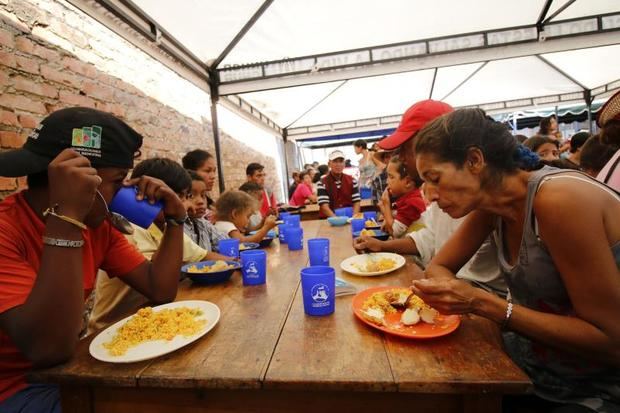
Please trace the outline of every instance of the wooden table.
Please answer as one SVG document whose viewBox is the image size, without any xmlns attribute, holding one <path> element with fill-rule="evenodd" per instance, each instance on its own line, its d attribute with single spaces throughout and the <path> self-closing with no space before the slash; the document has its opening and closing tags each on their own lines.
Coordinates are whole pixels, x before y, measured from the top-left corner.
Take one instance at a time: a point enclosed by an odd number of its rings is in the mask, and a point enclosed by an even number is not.
<svg viewBox="0 0 620 413">
<path fill-rule="evenodd" d="M 498 328 L 487 320 L 474 316 L 464 316 L 461 325 L 452 335 L 432 340 L 408 340 L 384 334 L 358 321 L 351 311 L 352 296 L 337 297 L 335 314 L 324 317 L 310 317 L 304 315 L 299 276 L 300 269 L 307 265 L 307 251 L 290 251 L 274 242 L 268 250 L 267 285 L 243 288 L 239 275 L 221 286 L 195 287 L 186 280 L 180 286 L 177 300 L 200 299 L 211 301 L 220 307 L 222 315 L 219 323 L 209 334 L 189 346 L 157 359 L 131 364 L 110 364 L 97 361 L 88 354 L 89 337 L 79 344 L 75 357 L 68 364 L 30 374 L 31 381 L 60 383 L 64 413 L 83 412 L 244 412 L 387 412 L 394 409 L 421 412 L 500 412 L 502 395 L 531 392 L 531 383 L 502 350 Z M 337 275 L 362 289 L 382 285 L 407 286 L 412 278 L 421 275 L 409 259 L 407 266 L 390 275 L 379 277 L 357 277 L 341 272 L 339 266 L 341 260 L 353 254 L 349 227 L 331 227 L 324 221 L 303 222 L 305 239 L 318 236 L 331 238 L 331 265 L 337 268 Z"/>
<path fill-rule="evenodd" d="M 319 219 L 319 204 L 309 204 L 304 206 L 304 208 L 300 210 L 301 220 L 306 221 Z M 360 211 L 368 211 L 375 210 L 371 199 L 362 199 L 360 205 Z"/>
</svg>

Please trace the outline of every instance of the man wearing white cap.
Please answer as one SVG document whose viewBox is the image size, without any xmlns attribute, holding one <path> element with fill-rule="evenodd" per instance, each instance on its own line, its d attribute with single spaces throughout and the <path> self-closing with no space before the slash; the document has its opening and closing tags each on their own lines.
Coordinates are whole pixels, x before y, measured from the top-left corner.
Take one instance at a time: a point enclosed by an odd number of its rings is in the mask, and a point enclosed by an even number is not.
<svg viewBox="0 0 620 413">
<path fill-rule="evenodd" d="M 343 173 L 345 164 L 344 159 L 344 154 L 339 150 L 334 150 L 329 155 L 329 161 L 328 165 L 330 169 L 328 174 L 321 178 L 317 185 L 318 203 L 320 208 L 319 213 L 321 218 L 329 217 L 335 215 L 334 210 L 340 208 L 353 206 L 353 214 L 360 212 L 360 197 L 358 184 L 356 180 L 352 177 Z"/>
</svg>

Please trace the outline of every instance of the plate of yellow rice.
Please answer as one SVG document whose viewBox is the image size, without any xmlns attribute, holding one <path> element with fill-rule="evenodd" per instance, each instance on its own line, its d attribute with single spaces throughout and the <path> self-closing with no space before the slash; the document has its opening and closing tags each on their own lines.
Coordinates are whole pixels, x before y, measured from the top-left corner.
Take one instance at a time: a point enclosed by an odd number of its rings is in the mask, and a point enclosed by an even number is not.
<svg viewBox="0 0 620 413">
<path fill-rule="evenodd" d="M 376 276 L 386 274 L 396 270 L 405 265 L 406 262 L 403 256 L 397 254 L 380 252 L 380 253 L 361 254 L 350 257 L 341 262 L 341 269 L 349 273 L 360 276 Z"/>
<path fill-rule="evenodd" d="M 91 343 L 89 349 L 91 355 L 100 361 L 116 363 L 128 363 L 151 359 L 172 352 L 193 342 L 208 333 L 217 323 L 220 317 L 220 309 L 214 304 L 207 301 L 192 300 L 175 302 L 154 307 L 146 307 L 139 310 L 134 314 L 112 325 L 98 335 Z"/>
</svg>

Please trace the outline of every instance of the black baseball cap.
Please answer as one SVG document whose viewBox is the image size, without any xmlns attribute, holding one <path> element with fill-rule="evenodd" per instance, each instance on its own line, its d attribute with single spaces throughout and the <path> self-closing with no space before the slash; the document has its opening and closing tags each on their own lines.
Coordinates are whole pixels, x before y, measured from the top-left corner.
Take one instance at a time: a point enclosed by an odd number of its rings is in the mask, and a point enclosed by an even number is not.
<svg viewBox="0 0 620 413">
<path fill-rule="evenodd" d="M 45 118 L 29 136 L 22 148 L 0 153 L 0 176 L 9 177 L 19 177 L 45 171 L 52 160 L 65 149 L 71 148 L 89 159 L 93 167 L 109 167 L 132 168 L 134 160 L 142 143 L 142 136 L 120 119 L 109 113 L 89 108 L 79 107 L 73 107 L 56 111 Z"/>
</svg>

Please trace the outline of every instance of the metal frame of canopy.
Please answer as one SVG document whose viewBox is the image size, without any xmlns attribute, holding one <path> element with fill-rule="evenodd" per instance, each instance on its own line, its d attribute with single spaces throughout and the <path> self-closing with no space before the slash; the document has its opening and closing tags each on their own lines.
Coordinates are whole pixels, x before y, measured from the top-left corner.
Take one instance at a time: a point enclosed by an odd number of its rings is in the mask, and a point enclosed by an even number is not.
<svg viewBox="0 0 620 413">
<path fill-rule="evenodd" d="M 492 113 L 518 110 L 540 104 L 561 104 L 582 101 L 589 107 L 594 99 L 608 94 L 620 88 L 620 80 L 589 89 L 540 55 L 548 53 L 620 44 L 620 12 L 609 13 L 555 21 L 556 17 L 576 1 L 569 0 L 547 17 L 553 0 L 546 0 L 535 23 L 529 25 L 468 33 L 389 44 L 265 62 L 219 67 L 226 57 L 272 4 L 274 0 L 265 0 L 216 59 L 207 64 L 199 59 L 130 0 L 67 0 L 72 4 L 97 20 L 210 94 L 214 138 L 218 168 L 222 171 L 217 113 L 218 102 L 255 124 L 282 138 L 283 143 L 314 136 L 339 135 L 397 127 L 401 114 L 302 127 L 290 127 L 279 125 L 238 95 L 243 93 L 414 71 L 434 68 L 436 77 L 437 69 L 469 63 L 483 63 L 477 71 L 490 61 L 526 56 L 536 56 L 579 88 L 581 92 L 488 103 L 476 105 Z M 288 175 L 287 152 L 284 147 L 285 181 Z M 475 71 L 454 88 L 451 93 L 461 87 L 473 76 Z M 220 173 L 219 190 L 224 190 L 223 173 Z M 324 96 L 312 108 L 324 101 Z"/>
</svg>

